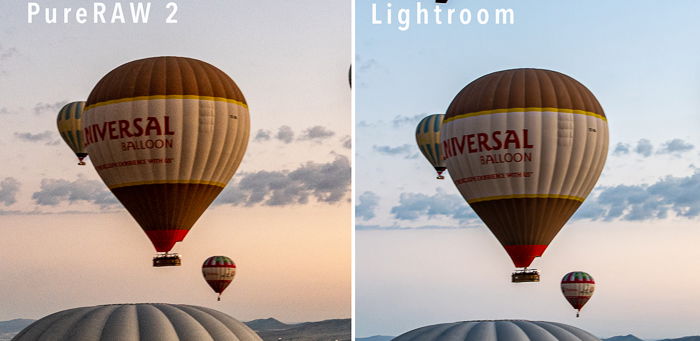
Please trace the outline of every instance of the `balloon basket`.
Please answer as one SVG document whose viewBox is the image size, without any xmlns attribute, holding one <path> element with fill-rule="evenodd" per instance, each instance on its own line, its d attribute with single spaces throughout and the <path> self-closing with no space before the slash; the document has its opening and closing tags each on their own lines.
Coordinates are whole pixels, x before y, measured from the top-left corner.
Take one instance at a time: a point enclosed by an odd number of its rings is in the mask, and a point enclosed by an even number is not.
<svg viewBox="0 0 700 341">
<path fill-rule="evenodd" d="M 153 267 L 179 266 L 181 266 L 181 259 L 179 255 L 175 254 L 166 253 L 164 254 L 159 254 L 153 257 Z"/>
<path fill-rule="evenodd" d="M 512 283 L 518 283 L 539 282 L 540 280 L 540 276 L 539 272 L 535 269 L 524 269 L 518 270 L 512 273 Z"/>
<path fill-rule="evenodd" d="M 83 161 L 81 161 L 77 164 L 83 166 L 87 164 Z"/>
<path fill-rule="evenodd" d="M 441 175 L 440 175 L 436 177 L 436 179 L 441 180 L 443 180 L 445 177 Z"/>
</svg>

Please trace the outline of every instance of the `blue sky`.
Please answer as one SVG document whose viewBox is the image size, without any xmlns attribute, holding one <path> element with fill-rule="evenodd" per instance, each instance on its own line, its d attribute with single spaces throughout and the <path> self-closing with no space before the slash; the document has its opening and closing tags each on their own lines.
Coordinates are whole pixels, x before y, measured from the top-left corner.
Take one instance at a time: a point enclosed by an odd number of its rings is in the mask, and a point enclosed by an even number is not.
<svg viewBox="0 0 700 341">
<path fill-rule="evenodd" d="M 372 25 L 371 3 L 385 9 L 387 1 L 356 1 L 356 123 L 356 155 L 357 293 L 356 310 L 358 335 L 386 334 L 395 335 L 426 324 L 471 319 L 516 317 L 572 323 L 601 336 L 634 333 L 642 337 L 666 337 L 699 334 L 694 322 L 700 314 L 700 296 L 688 292 L 681 301 L 664 295 L 684 290 L 667 277 L 700 285 L 700 278 L 686 271 L 697 266 L 690 241 L 700 237 L 697 225 L 700 215 L 700 136 L 696 133 L 700 123 L 700 46 L 694 43 L 700 35 L 700 24 L 694 19 L 700 5 L 689 0 L 666 3 L 659 1 L 594 1 L 573 3 L 552 1 L 450 1 L 446 8 L 494 11 L 498 8 L 512 8 L 516 16 L 514 25 L 444 24 L 413 25 L 404 32 L 395 25 Z M 509 259 L 457 192 L 450 180 L 436 181 L 431 168 L 414 145 L 414 127 L 424 115 L 444 112 L 455 94 L 474 79 L 491 72 L 518 67 L 535 67 L 555 70 L 570 75 L 588 87 L 600 101 L 609 119 L 610 141 L 608 161 L 595 190 L 545 254 L 533 264 L 547 274 L 538 287 L 527 290 L 505 282 L 511 266 Z M 584 319 L 572 320 L 556 286 L 565 272 L 581 269 L 603 279 Z M 627 296 L 616 264 L 647 275 L 644 300 L 651 308 L 635 318 L 619 318 L 633 302 L 621 299 Z M 668 273 L 650 269 L 647 262 L 619 262 L 623 259 L 646 259 L 649 251 L 658 256 L 649 262 L 663 264 Z M 420 258 L 420 278 L 416 278 L 395 255 L 403 259 Z M 392 1 L 392 9 L 416 7 L 415 1 Z M 503 310 L 531 300 L 530 309 Z M 468 267 L 485 270 L 467 272 L 480 275 L 475 280 L 464 273 Z M 413 299 L 428 294 L 434 299 L 419 304 Z M 586 254 L 572 252 L 585 244 Z M 635 246 L 625 241 L 629 238 L 639 241 Z M 673 307 L 685 313 L 669 313 Z M 423 7 L 434 5 L 423 0 Z"/>
<path fill-rule="evenodd" d="M 273 2 L 208 1 L 178 0 L 177 24 L 163 24 L 165 2 L 151 2 L 153 16 L 149 24 L 65 24 L 27 23 L 27 1 L 3 1 L 0 5 L 0 115 L 0 175 L 0 249 L 3 256 L 0 287 L 0 319 L 37 318 L 72 307 L 110 303 L 159 301 L 210 306 L 244 320 L 272 317 L 291 322 L 350 317 L 350 114 L 351 93 L 346 78 L 351 59 L 350 4 L 341 2 L 320 6 L 315 1 Z M 130 60 L 161 55 L 177 55 L 201 59 L 217 66 L 233 78 L 246 96 L 251 115 L 251 136 L 246 156 L 229 186 L 174 251 L 185 255 L 180 269 L 152 269 L 149 263 L 154 250 L 143 232 L 108 191 L 91 166 L 80 167 L 57 133 L 55 120 L 58 110 L 67 102 L 85 100 L 94 85 L 105 73 Z M 213 254 L 229 255 L 238 265 L 240 271 L 221 304 L 216 304 L 200 273 L 201 262 Z M 72 8 L 87 7 L 90 12 L 94 1 L 38 0 L 42 7 Z M 321 271 L 329 275 L 316 281 L 311 273 Z M 181 283 L 163 289 L 162 282 Z M 304 221 L 312 213 L 315 221 Z"/>
</svg>

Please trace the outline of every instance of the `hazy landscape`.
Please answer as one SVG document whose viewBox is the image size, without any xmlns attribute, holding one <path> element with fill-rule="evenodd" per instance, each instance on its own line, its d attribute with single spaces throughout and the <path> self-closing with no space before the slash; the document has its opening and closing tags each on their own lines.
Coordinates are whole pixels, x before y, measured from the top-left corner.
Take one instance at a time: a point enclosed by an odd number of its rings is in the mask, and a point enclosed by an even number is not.
<svg viewBox="0 0 700 341">
<path fill-rule="evenodd" d="M 330 340 L 347 341 L 351 339 L 351 319 L 334 319 L 315 322 L 305 322 L 301 323 L 287 324 L 273 318 L 267 318 L 250 321 L 245 323 L 254 330 L 266 341 L 288 340 L 293 341 L 326 341 Z M 24 328 L 31 324 L 35 320 L 25 319 L 15 319 L 8 321 L 0 321 L 0 341 L 8 341 L 17 334 Z"/>
</svg>

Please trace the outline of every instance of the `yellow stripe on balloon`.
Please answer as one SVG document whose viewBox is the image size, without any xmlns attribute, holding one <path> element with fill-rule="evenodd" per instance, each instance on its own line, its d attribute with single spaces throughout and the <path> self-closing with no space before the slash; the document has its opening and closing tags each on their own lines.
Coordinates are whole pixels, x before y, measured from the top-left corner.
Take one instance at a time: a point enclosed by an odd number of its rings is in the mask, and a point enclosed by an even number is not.
<svg viewBox="0 0 700 341">
<path fill-rule="evenodd" d="M 515 194 L 517 195 L 512 195 L 494 196 L 478 198 L 468 200 L 469 204 L 487 201 L 501 200 L 506 199 L 526 199 L 530 198 L 551 199 L 564 199 L 577 201 L 582 202 L 586 199 L 584 197 L 572 196 L 568 195 L 548 194 Z"/>
<path fill-rule="evenodd" d="M 454 116 L 444 120 L 443 123 L 449 122 L 464 118 L 478 116 L 494 114 L 506 113 L 533 112 L 552 112 L 576 114 L 590 116 L 598 118 L 604 121 L 607 121 L 606 117 L 602 115 L 592 112 L 580 110 L 558 108 L 546 107 L 529 107 L 527 108 L 513 108 L 499 109 L 487 110 L 476 112 L 463 114 Z"/>
<path fill-rule="evenodd" d="M 110 186 L 109 187 L 110 191 L 112 189 L 125 187 L 145 185 L 168 184 L 192 184 L 209 185 L 223 188 L 227 185 L 225 183 L 212 181 L 198 180 L 154 180 L 152 181 L 145 181 L 124 183 Z"/>
<path fill-rule="evenodd" d="M 118 99 L 101 102 L 96 103 L 89 106 L 85 107 L 84 111 L 97 107 L 111 104 L 128 102 L 146 100 L 171 99 L 191 99 L 200 100 L 215 101 L 231 103 L 236 104 L 248 109 L 248 105 L 246 103 L 236 100 L 220 97 L 205 96 L 191 95 L 154 95 L 150 96 L 141 96 L 125 98 Z"/>
</svg>

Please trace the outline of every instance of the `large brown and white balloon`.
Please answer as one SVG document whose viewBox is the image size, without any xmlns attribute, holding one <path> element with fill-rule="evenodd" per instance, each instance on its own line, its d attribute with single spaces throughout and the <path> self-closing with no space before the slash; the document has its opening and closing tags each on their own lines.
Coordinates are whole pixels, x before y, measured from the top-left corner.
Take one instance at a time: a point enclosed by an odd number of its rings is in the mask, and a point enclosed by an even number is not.
<svg viewBox="0 0 700 341">
<path fill-rule="evenodd" d="M 242 159 L 248 143 L 250 122 L 248 108 L 244 96 L 232 79 L 218 68 L 199 60 L 181 57 L 155 57 L 133 61 L 120 66 L 110 72 L 97 83 L 88 98 L 82 123 L 85 143 L 95 168 L 105 183 L 141 226 L 159 252 L 169 252 L 175 243 L 182 240 L 200 216 L 231 179 Z"/>
<path fill-rule="evenodd" d="M 552 240 L 592 190 L 600 175 L 606 160 L 608 145 L 608 130 L 607 119 L 601 106 L 592 93 L 583 85 L 569 76 L 553 71 L 538 69 L 514 69 L 492 73 L 475 80 L 462 89 L 449 106 L 441 128 L 442 154 L 453 180 L 459 191 L 504 247 L 517 267 L 528 267 L 535 257 L 541 256 Z"/>
</svg>

